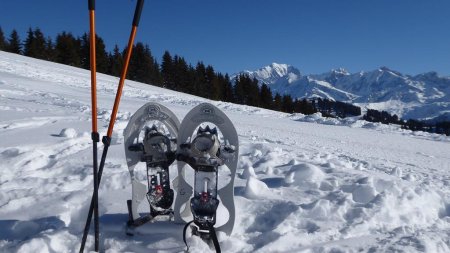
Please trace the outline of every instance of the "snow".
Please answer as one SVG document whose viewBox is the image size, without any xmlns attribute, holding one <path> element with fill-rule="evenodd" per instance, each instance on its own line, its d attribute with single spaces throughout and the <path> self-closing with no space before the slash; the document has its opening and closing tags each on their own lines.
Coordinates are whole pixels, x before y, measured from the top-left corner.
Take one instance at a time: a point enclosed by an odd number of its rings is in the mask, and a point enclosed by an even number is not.
<svg viewBox="0 0 450 253">
<path fill-rule="evenodd" d="M 309 116 L 286 114 L 252 107 L 211 101 L 228 115 L 234 123 L 240 137 L 240 154 L 235 188 L 236 220 L 232 236 L 218 233 L 222 252 L 450 252 L 450 138 L 440 135 L 402 130 L 399 126 L 370 123 L 353 118 L 342 120 L 324 118 L 319 114 Z M 90 95 L 90 75 L 88 71 L 11 54 L 0 51 L 0 252 L 78 252 L 92 192 L 92 157 Z M 168 107 L 181 119 L 193 107 L 205 99 L 127 80 L 114 131 L 114 140 L 109 150 L 100 187 L 101 245 L 105 252 L 182 252 L 185 248 L 182 238 L 183 225 L 173 223 L 162 218 L 138 228 L 134 237 L 125 236 L 125 224 L 128 218 L 126 202 L 131 196 L 130 179 L 124 155 L 122 132 L 132 114 L 147 101 L 159 102 Z M 99 132 L 104 135 L 108 125 L 118 80 L 114 77 L 98 74 Z M 187 237 L 192 252 L 208 252 L 208 246 L 196 237 Z M 88 237 L 86 253 L 94 248 L 92 232 Z M 224 219 L 228 213 L 218 209 L 218 220 Z M 175 167 L 171 167 L 171 177 L 176 176 Z"/>
<path fill-rule="evenodd" d="M 261 198 L 262 199 L 266 197 L 270 194 L 270 191 L 267 185 L 263 182 L 259 180 L 255 177 L 254 176 L 250 176 L 247 180 L 246 186 L 245 188 L 245 192 L 244 196 L 248 198 L 249 199 L 257 199 Z"/>
<path fill-rule="evenodd" d="M 71 138 L 75 138 L 77 135 L 77 131 L 75 129 L 71 128 L 66 128 L 62 129 L 59 135 L 61 137 Z"/>
<path fill-rule="evenodd" d="M 314 165 L 310 164 L 298 164 L 292 166 L 286 176 L 285 181 L 288 184 L 294 184 L 296 185 L 314 189 L 319 188 L 319 187 L 325 176 L 325 173 L 318 167 Z"/>
</svg>

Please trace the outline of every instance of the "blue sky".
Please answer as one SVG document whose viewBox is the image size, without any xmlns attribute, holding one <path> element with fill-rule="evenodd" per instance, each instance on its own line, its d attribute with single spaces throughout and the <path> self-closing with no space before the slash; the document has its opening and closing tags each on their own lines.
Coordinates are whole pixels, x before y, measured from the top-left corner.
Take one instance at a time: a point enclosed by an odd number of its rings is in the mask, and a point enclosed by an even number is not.
<svg viewBox="0 0 450 253">
<path fill-rule="evenodd" d="M 434 70 L 443 75 L 450 77 L 450 1 L 446 0 L 258 0 L 146 0 L 136 40 L 149 44 L 153 54 L 159 61 L 165 49 L 184 57 L 193 64 L 200 60 L 211 65 L 218 71 L 231 74 L 244 69 L 253 70 L 274 62 L 290 64 L 300 69 L 304 73 L 322 73 L 334 68 L 342 67 L 351 72 L 366 70 L 372 70 L 381 66 L 386 66 L 407 74 L 416 74 Z M 87 0 L 65 0 L 61 1 L 49 0 L 0 0 L 0 24 L 6 36 L 16 27 L 23 40 L 29 27 L 39 27 L 47 35 L 54 37 L 61 31 L 69 31 L 78 36 L 88 31 L 88 19 Z M 109 50 L 117 43 L 121 49 L 126 45 L 128 38 L 136 0 L 97 0 L 97 32 L 105 41 Z"/>
</svg>

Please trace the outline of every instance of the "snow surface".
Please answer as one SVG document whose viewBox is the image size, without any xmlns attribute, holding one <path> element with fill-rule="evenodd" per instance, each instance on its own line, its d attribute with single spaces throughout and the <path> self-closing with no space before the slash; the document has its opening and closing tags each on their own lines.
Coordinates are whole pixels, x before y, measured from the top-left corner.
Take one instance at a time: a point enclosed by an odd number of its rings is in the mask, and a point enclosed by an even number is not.
<svg viewBox="0 0 450 253">
<path fill-rule="evenodd" d="M 212 102 L 226 113 L 235 124 L 240 140 L 240 156 L 235 188 L 237 218 L 232 236 L 219 233 L 222 252 L 450 252 L 450 139 L 444 136 L 403 130 L 396 126 L 389 126 L 351 119 L 341 120 L 323 118 L 318 114 L 309 116 L 288 114 L 222 102 Z M 90 76 L 88 71 L 7 53 L 0 53 L 0 252 L 78 252 L 92 192 L 92 158 L 90 96 Z M 125 224 L 128 218 L 126 202 L 131 196 L 130 179 L 124 156 L 122 132 L 130 116 L 147 101 L 159 102 L 170 108 L 180 119 L 194 106 L 207 100 L 201 98 L 127 80 L 100 188 L 101 246 L 107 252 L 183 252 L 185 248 L 182 238 L 183 225 L 161 219 L 137 229 L 135 237 L 125 236 Z M 99 130 L 102 136 L 106 132 L 117 85 L 117 78 L 98 74 Z M 188 237 L 192 252 L 208 252 L 208 246 L 196 237 Z M 93 250 L 93 233 L 88 236 L 87 249 Z M 219 220 L 227 214 L 219 209 Z"/>
</svg>

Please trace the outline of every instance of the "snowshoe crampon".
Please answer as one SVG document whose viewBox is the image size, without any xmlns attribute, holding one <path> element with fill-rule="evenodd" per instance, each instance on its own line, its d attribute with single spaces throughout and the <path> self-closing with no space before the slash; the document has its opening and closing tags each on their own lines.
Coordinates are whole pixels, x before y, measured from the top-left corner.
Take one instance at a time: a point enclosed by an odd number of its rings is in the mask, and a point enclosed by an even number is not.
<svg viewBox="0 0 450 253">
<path fill-rule="evenodd" d="M 159 215 L 172 215 L 173 212 L 171 208 L 174 197 L 174 192 L 170 187 L 169 167 L 175 159 L 177 140 L 180 123 L 176 116 L 167 108 L 159 104 L 150 102 L 141 107 L 131 118 L 127 126 L 124 131 L 125 149 L 127 164 L 130 173 L 132 186 L 132 199 L 127 201 L 129 216 L 128 227 L 136 227 L 142 225 Z M 138 211 L 138 207 L 146 197 L 150 206 L 150 211 L 148 215 L 141 216 Z M 146 178 L 147 184 L 142 183 L 143 179 L 135 168 L 140 161 L 146 164 Z"/>
</svg>

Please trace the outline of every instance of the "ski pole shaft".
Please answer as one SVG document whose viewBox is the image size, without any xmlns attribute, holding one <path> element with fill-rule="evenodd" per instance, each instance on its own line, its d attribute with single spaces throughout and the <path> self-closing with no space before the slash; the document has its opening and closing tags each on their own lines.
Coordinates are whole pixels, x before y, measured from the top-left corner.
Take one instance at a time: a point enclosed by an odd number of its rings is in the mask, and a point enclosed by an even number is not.
<svg viewBox="0 0 450 253">
<path fill-rule="evenodd" d="M 138 0 L 135 11 L 133 20 L 132 29 L 129 40 L 124 64 L 119 82 L 118 90 L 117 91 L 109 125 L 107 135 L 103 137 L 102 142 L 104 143 L 104 147 L 98 171 L 97 182 L 97 188 L 100 184 L 103 170 L 107 154 L 110 144 L 112 134 L 121 97 L 125 79 L 127 74 L 129 63 L 131 56 L 133 46 L 141 14 L 143 8 L 144 0 Z M 95 197 L 93 194 L 91 201 L 87 219 L 86 222 L 84 232 L 80 249 L 80 253 L 84 252 L 84 248 L 91 222 L 94 209 L 95 201 Z M 89 6 L 91 9 L 91 1 L 94 0 L 89 0 Z"/>
<path fill-rule="evenodd" d="M 96 85 L 96 42 L 95 19 L 95 0 L 89 0 L 90 26 L 90 58 L 91 80 L 92 120 L 92 129 L 93 151 L 93 181 L 94 187 L 93 191 L 94 207 L 94 222 L 95 244 L 94 248 L 97 253 L 99 250 L 99 221 L 98 198 L 98 174 L 97 143 L 99 140 L 99 136 L 97 128 L 97 108 Z"/>
<path fill-rule="evenodd" d="M 80 253 L 83 253 L 85 246 L 85 245 L 89 231 L 92 218 L 94 209 L 94 195 L 91 199 L 90 207 L 88 213 L 83 236 L 82 241 L 80 248 Z M 98 184 L 100 184 L 103 169 L 106 157 L 106 156 L 110 143 L 107 141 L 111 139 L 104 137 L 103 139 L 104 147 L 104 151 L 103 149 L 101 161 L 98 173 Z"/>
<path fill-rule="evenodd" d="M 143 7 L 144 0 L 138 0 L 136 8 L 132 25 L 132 30 L 130 35 L 126 53 L 124 66 L 123 67 L 119 82 L 119 85 L 117 90 L 114 104 L 113 109 L 111 116 L 109 125 L 107 135 L 110 138 L 112 135 L 113 130 L 118 110 L 124 84 L 128 70 L 129 64 L 131 57 L 134 41 L 139 23 L 140 18 Z"/>
<path fill-rule="evenodd" d="M 90 58 L 91 80 L 91 91 L 92 113 L 92 132 L 97 132 L 97 109 L 96 86 L 96 42 L 95 19 L 95 0 L 89 0 L 90 27 Z"/>
<path fill-rule="evenodd" d="M 94 185 L 92 202 L 94 214 L 95 232 L 95 251 L 98 252 L 99 248 L 99 235 L 98 192 L 98 165 L 97 148 L 97 144 L 99 141 L 99 136 L 97 128 L 97 109 L 96 86 L 96 48 L 95 15 L 95 0 L 88 0 L 88 4 L 90 23 L 90 59 L 91 81 L 91 94 L 92 126 L 92 130 L 91 137 L 93 141 L 93 185 Z M 80 252 L 83 252 L 89 229 L 87 225 L 84 232 L 80 249 Z"/>
<path fill-rule="evenodd" d="M 93 157 L 95 165 L 93 166 L 94 168 L 94 190 L 93 197 L 92 201 L 93 201 L 94 220 L 95 238 L 95 252 L 99 252 L 99 220 L 98 199 L 98 193 L 99 179 L 98 175 L 97 152 L 97 142 L 94 141 L 94 145 L 93 146 L 94 150 L 93 153 Z"/>
<path fill-rule="evenodd" d="M 137 30 L 137 26 L 133 26 L 130 37 L 126 53 L 124 66 L 122 70 L 122 73 L 120 78 L 119 85 L 117 90 L 114 104 L 111 116 L 107 133 L 107 136 L 110 137 L 112 136 L 114 126 L 117 115 L 118 110 L 122 93 L 124 84 L 126 77 L 128 69 L 132 51 L 134 40 L 135 35 Z"/>
</svg>

